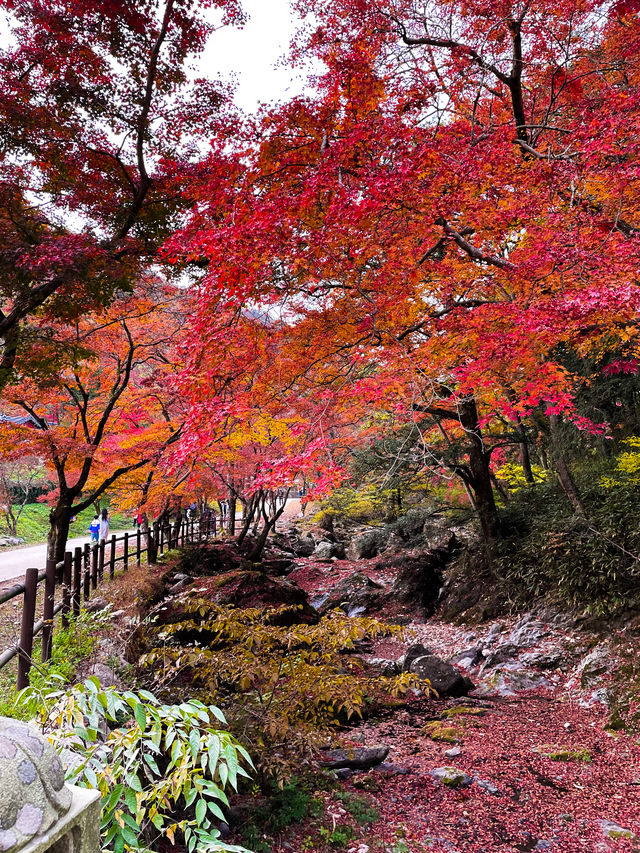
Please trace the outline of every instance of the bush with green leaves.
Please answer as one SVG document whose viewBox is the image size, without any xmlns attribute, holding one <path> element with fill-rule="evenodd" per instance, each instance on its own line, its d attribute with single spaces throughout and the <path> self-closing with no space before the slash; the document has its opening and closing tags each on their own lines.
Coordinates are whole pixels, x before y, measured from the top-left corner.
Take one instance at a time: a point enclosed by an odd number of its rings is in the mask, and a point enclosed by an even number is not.
<svg viewBox="0 0 640 853">
<path fill-rule="evenodd" d="M 239 778 L 248 778 L 247 768 L 253 767 L 248 752 L 226 731 L 217 727 L 227 723 L 220 709 L 194 700 L 176 705 L 164 705 L 147 691 L 119 693 L 115 688 L 101 688 L 99 681 L 92 677 L 68 691 L 45 689 L 35 697 L 31 688 L 24 691 L 22 700 L 29 703 L 35 698 L 42 709 L 41 720 L 45 733 L 64 758 L 68 768 L 67 780 L 80 786 L 99 790 L 102 795 L 102 848 L 120 853 L 127 851 L 151 851 L 158 838 L 183 839 L 189 851 L 243 851 L 221 841 L 217 824 L 226 819 L 221 807 L 228 806 L 227 790 L 237 790 Z"/>
<path fill-rule="evenodd" d="M 506 538 L 500 545 L 492 566 L 494 573 L 504 582 L 509 593 L 515 600 L 525 604 L 545 596 L 555 600 L 561 605 L 578 608 L 597 616 L 608 614 L 637 604 L 640 569 L 640 528 L 638 524 L 638 508 L 640 504 L 640 487 L 633 482 L 605 486 L 607 469 L 603 466 L 583 465 L 575 474 L 587 512 L 587 518 L 572 513 L 566 497 L 556 482 L 552 480 L 518 490 L 501 512 Z"/>
</svg>

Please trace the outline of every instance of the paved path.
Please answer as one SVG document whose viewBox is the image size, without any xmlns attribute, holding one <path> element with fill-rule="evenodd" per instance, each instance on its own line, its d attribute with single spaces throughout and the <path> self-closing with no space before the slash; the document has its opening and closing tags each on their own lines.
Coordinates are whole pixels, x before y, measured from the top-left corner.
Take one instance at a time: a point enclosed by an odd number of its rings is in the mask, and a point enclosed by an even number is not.
<svg viewBox="0 0 640 853">
<path fill-rule="evenodd" d="M 0 553 L 0 582 L 14 579 L 19 580 L 23 579 L 27 568 L 33 567 L 44 570 L 46 563 L 46 542 L 38 545 L 8 550 Z M 65 550 L 72 550 L 77 546 L 81 546 L 90 541 L 90 535 L 69 539 Z M 113 530 L 109 532 L 121 535 L 124 531 Z"/>
</svg>

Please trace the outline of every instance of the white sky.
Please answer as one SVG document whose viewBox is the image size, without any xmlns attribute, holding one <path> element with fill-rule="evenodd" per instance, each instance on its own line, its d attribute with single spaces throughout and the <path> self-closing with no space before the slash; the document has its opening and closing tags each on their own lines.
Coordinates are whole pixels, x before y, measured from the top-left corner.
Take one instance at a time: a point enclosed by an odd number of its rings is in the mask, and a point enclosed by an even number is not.
<svg viewBox="0 0 640 853">
<path fill-rule="evenodd" d="M 283 65 L 282 60 L 301 21 L 292 12 L 289 0 L 243 0 L 243 7 L 248 16 L 248 22 L 242 30 L 229 27 L 217 31 L 211 37 L 205 53 L 199 63 L 199 72 L 204 76 L 228 78 L 233 72 L 237 86 L 235 98 L 237 105 L 247 112 L 254 112 L 260 103 L 271 103 L 287 100 L 303 90 L 303 75 Z"/>
</svg>

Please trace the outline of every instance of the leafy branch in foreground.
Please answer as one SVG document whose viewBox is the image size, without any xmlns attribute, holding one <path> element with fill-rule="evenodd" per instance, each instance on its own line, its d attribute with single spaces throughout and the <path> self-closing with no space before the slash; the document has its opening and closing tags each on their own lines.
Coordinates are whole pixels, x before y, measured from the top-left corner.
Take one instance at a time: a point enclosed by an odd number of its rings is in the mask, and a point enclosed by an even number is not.
<svg viewBox="0 0 640 853">
<path fill-rule="evenodd" d="M 249 778 L 244 766 L 253 767 L 249 754 L 229 733 L 215 726 L 227 723 L 220 709 L 194 700 L 176 705 L 163 705 L 148 691 L 120 693 L 112 687 L 102 689 L 97 678 L 92 677 L 67 692 L 53 689 L 42 694 L 41 722 L 49 740 L 65 755 L 68 781 L 81 786 L 99 790 L 102 795 L 102 848 L 120 853 L 127 851 L 149 851 L 158 837 L 166 837 L 173 843 L 183 837 L 189 852 L 242 851 L 240 847 L 223 844 L 216 823 L 225 820 L 221 806 L 228 806 L 227 790 L 237 790 L 239 778 Z M 28 688 L 20 699 L 31 702 L 32 697 Z"/>
</svg>

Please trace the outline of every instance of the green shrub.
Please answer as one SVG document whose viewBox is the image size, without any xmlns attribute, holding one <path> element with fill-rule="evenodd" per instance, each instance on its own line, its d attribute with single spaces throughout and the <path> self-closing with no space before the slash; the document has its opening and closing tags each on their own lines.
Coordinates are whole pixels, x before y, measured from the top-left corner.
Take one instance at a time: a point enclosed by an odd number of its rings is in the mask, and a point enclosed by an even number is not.
<svg viewBox="0 0 640 853">
<path fill-rule="evenodd" d="M 176 705 L 163 705 L 147 691 L 120 693 L 113 688 L 101 688 L 98 679 L 92 677 L 69 691 L 50 690 L 45 694 L 41 720 L 46 734 L 57 749 L 73 753 L 78 760 L 69 762 L 68 780 L 78 785 L 100 791 L 102 795 L 102 850 L 125 851 L 148 851 L 159 838 L 166 837 L 173 843 L 177 837 L 183 837 L 189 851 L 243 851 L 221 842 L 216 822 L 226 820 L 220 806 L 228 805 L 225 789 L 236 790 L 239 778 L 249 776 L 240 763 L 251 766 L 249 755 L 229 733 L 216 727 L 227 722 L 219 709 L 194 700 Z M 34 691 L 30 688 L 24 691 L 24 702 L 32 701 Z"/>
<path fill-rule="evenodd" d="M 554 481 L 549 481 L 517 491 L 501 513 L 506 538 L 500 543 L 492 569 L 505 584 L 513 598 L 525 604 L 548 595 L 562 605 L 583 609 L 592 615 L 605 615 L 636 604 L 640 549 L 640 526 L 637 521 L 640 502 L 640 486 L 633 483 L 608 488 L 602 485 L 603 467 L 583 466 L 576 477 L 589 518 L 572 514 L 565 495 Z"/>
</svg>

